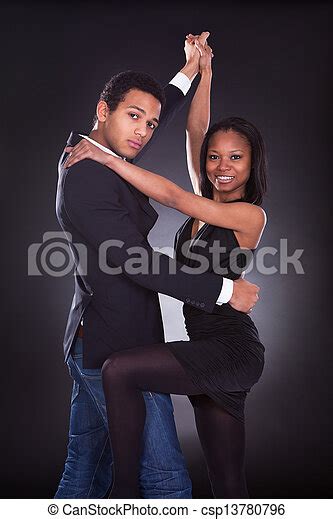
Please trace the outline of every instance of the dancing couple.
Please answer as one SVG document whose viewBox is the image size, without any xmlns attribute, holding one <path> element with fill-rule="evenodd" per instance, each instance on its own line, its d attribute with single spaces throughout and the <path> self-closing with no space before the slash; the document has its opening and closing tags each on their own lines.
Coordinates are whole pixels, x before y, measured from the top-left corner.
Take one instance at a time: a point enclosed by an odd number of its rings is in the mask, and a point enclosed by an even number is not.
<svg viewBox="0 0 333 519">
<path fill-rule="evenodd" d="M 65 358 L 74 379 L 67 460 L 56 498 L 105 497 L 111 487 L 110 498 L 191 498 L 191 484 L 177 437 L 170 394 L 187 395 L 194 409 L 196 426 L 205 457 L 214 497 L 248 498 L 244 467 L 245 441 L 244 406 L 247 393 L 260 377 L 264 366 L 264 349 L 256 327 L 249 314 L 258 300 L 259 288 L 242 278 L 249 258 L 257 247 L 266 223 L 265 211 L 260 207 L 266 188 L 266 161 L 264 144 L 260 133 L 253 124 L 239 117 L 224 118 L 209 128 L 213 52 L 205 34 L 187 35 L 185 42 L 186 64 L 164 89 L 148 74 L 129 71 L 114 76 L 105 86 L 97 105 L 93 130 L 88 134 L 72 132 L 60 159 L 57 198 L 57 217 L 67 235 L 76 264 L 75 291 L 64 340 Z M 163 127 L 170 125 L 174 114 L 182 107 L 187 92 L 197 72 L 200 79 L 188 113 L 186 133 L 187 162 L 194 193 L 186 191 L 164 177 L 135 165 Z M 176 234 L 174 259 L 151 249 L 147 236 L 157 219 L 157 213 L 149 203 L 149 198 L 189 216 Z M 188 341 L 165 342 L 158 291 L 182 301 Z M 133 250 L 144 252 L 147 269 L 134 268 Z M 86 272 L 75 243 L 85 244 L 87 253 Z M 212 252 L 217 242 L 223 252 L 216 257 Z M 205 259 L 205 270 L 198 266 L 198 254 Z M 105 252 L 105 266 L 101 269 L 100 250 Z M 152 270 L 158 262 L 158 275 Z"/>
</svg>

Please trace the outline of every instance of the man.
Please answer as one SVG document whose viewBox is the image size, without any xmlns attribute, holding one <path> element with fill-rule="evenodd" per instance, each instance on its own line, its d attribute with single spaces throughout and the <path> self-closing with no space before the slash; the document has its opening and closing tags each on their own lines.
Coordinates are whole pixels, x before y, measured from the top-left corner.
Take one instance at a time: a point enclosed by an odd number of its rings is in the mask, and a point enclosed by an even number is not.
<svg viewBox="0 0 333 519">
<path fill-rule="evenodd" d="M 162 292 L 210 311 L 216 303 L 230 302 L 237 309 L 246 311 L 256 303 L 258 288 L 242 280 L 236 283 L 213 274 L 191 275 L 182 271 L 174 259 L 171 268 L 169 257 L 153 252 L 146 238 L 158 215 L 144 195 L 99 164 L 88 160 L 82 161 L 68 170 L 63 166 L 67 156 L 66 150 L 60 159 L 57 198 L 57 217 L 68 237 L 78 273 L 75 280 L 75 293 L 65 336 L 65 358 L 74 381 L 72 401 L 68 455 L 63 476 L 56 494 L 56 498 L 92 498 L 105 497 L 112 481 L 112 457 L 109 443 L 107 421 L 100 368 L 112 351 L 164 341 L 163 328 L 157 292 Z M 186 65 L 163 92 L 157 83 L 148 75 L 129 71 L 116 76 L 105 86 L 96 110 L 97 123 L 89 136 L 93 143 L 117 154 L 128 160 L 136 159 L 142 149 L 146 147 L 157 127 L 166 124 L 184 99 L 179 81 L 187 83 L 187 88 L 198 71 L 199 54 L 188 40 L 185 44 Z M 145 400 L 147 411 L 141 467 L 141 491 L 144 498 L 191 498 L 191 485 L 176 434 L 170 395 L 146 393 Z M 149 269 L 145 274 L 127 266 L 133 247 L 146 251 Z M 75 247 L 75 243 L 83 244 L 88 253 L 84 263 Z M 81 134 L 72 133 L 66 146 L 74 146 L 81 138 Z M 152 272 L 151 266 L 156 260 L 161 267 L 158 276 Z M 101 263 L 101 250 L 105 256 L 105 265 Z M 160 117 L 161 109 L 165 101 L 166 105 Z M 207 37 L 207 33 L 201 35 L 202 41 Z M 85 273 L 83 263 L 88 265 Z M 79 325 L 83 317 L 83 327 Z"/>
</svg>

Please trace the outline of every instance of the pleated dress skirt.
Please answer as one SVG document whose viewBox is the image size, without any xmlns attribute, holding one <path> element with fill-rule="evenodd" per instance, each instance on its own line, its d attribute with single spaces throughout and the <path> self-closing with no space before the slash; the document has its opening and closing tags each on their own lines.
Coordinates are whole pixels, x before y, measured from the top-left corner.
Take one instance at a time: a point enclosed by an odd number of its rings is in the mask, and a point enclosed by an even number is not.
<svg viewBox="0 0 333 519">
<path fill-rule="evenodd" d="M 248 315 L 233 309 L 229 304 L 225 304 L 218 308 L 218 313 L 209 314 L 189 305 L 184 304 L 183 310 L 186 329 L 190 340 L 170 342 L 166 344 L 201 393 L 207 395 L 238 420 L 244 423 L 244 408 L 246 395 L 261 376 L 264 365 L 264 353 L 265 349 L 259 338 L 258 331 L 253 321 Z"/>
</svg>

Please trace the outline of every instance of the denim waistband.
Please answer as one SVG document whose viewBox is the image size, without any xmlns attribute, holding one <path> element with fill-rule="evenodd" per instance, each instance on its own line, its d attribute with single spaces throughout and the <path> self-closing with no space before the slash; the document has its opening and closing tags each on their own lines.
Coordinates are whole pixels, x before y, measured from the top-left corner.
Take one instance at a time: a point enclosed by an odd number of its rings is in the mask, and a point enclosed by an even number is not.
<svg viewBox="0 0 333 519">
<path fill-rule="evenodd" d="M 72 347 L 71 352 L 72 357 L 82 357 L 83 355 L 83 339 L 78 337 L 75 341 Z"/>
</svg>

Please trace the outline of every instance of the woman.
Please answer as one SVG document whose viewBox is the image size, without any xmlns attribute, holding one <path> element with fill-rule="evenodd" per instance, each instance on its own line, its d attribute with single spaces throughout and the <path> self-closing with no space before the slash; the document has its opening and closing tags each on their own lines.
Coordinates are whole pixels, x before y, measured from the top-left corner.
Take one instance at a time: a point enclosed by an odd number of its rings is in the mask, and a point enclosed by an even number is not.
<svg viewBox="0 0 333 519">
<path fill-rule="evenodd" d="M 260 341 L 257 330 L 249 315 L 236 311 L 228 304 L 216 306 L 212 314 L 205 313 L 199 308 L 184 304 L 185 323 L 190 340 L 144 346 L 115 353 L 103 365 L 103 384 L 107 405 L 109 428 L 114 460 L 114 482 L 110 498 L 140 498 L 138 473 L 142 433 L 145 421 L 145 405 L 141 391 L 149 391 L 188 395 L 194 408 L 197 429 L 206 460 L 214 497 L 248 498 L 244 469 L 245 431 L 244 422 L 244 405 L 246 394 L 261 375 L 264 363 L 264 347 Z M 209 122 L 212 52 L 209 46 L 202 46 L 197 40 L 196 45 L 201 55 L 200 62 L 201 79 L 189 112 L 187 130 L 187 155 L 190 174 L 195 194 L 187 192 L 168 180 L 104 152 L 85 139 L 73 148 L 67 166 L 85 158 L 96 160 L 109 167 L 148 196 L 165 205 L 176 209 L 190 216 L 177 233 L 176 255 L 178 260 L 193 268 L 196 264 L 193 253 L 206 255 L 211 272 L 218 267 L 226 269 L 223 275 L 234 280 L 242 275 L 235 268 L 232 252 L 237 247 L 249 251 L 257 247 L 266 222 L 265 212 L 259 207 L 266 188 L 266 161 L 263 141 L 257 129 L 251 124 L 241 118 L 229 118 L 214 125 L 205 136 Z M 211 252 L 216 242 L 225 247 L 216 266 L 216 256 Z M 243 254 L 241 268 L 246 267 Z"/>
</svg>

